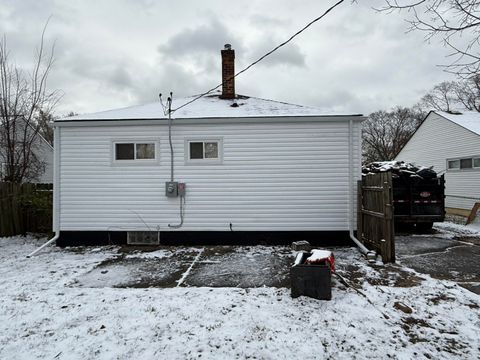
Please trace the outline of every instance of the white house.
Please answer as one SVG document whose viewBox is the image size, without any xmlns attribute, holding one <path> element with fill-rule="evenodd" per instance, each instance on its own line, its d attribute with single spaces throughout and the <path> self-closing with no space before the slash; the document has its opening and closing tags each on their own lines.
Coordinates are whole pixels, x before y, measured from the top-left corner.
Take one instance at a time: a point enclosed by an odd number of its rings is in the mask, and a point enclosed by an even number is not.
<svg viewBox="0 0 480 360">
<path fill-rule="evenodd" d="M 54 152 L 53 148 L 50 144 L 41 134 L 37 133 L 33 139 L 33 142 L 31 148 L 33 155 L 38 161 L 39 167 L 41 170 L 38 176 L 33 179 L 28 179 L 29 182 L 38 183 L 53 183 Z M 2 141 L 0 141 L 0 181 L 2 181 L 7 174 L 7 152 Z M 26 124 L 20 121 L 14 124 Z M 25 129 L 25 126 L 20 126 L 21 130 Z M 2 139 L 1 133 L 0 135 L 0 139 Z M 35 134 L 32 131 L 31 134 Z"/>
<path fill-rule="evenodd" d="M 460 113 L 450 113 L 438 111 L 431 111 L 424 120 L 422 124 L 397 156 L 395 160 L 402 160 L 428 166 L 433 166 L 438 173 L 445 173 L 446 189 L 446 203 L 447 211 L 454 214 L 467 215 L 475 203 L 480 201 L 480 113 L 467 111 Z"/>
<path fill-rule="evenodd" d="M 190 241 L 227 242 L 309 239 L 326 243 L 348 240 L 351 228 L 355 226 L 355 184 L 361 173 L 361 115 L 325 115 L 319 109 L 234 94 L 234 51 L 226 47 L 222 52 L 223 76 L 223 92 L 205 96 L 182 108 L 177 109 L 195 98 L 173 99 L 171 129 L 171 146 L 169 135 L 169 121 L 160 102 L 61 119 L 55 122 L 54 229 L 59 237 L 58 244 L 86 244 L 160 241 L 166 243 L 178 240 Z"/>
</svg>

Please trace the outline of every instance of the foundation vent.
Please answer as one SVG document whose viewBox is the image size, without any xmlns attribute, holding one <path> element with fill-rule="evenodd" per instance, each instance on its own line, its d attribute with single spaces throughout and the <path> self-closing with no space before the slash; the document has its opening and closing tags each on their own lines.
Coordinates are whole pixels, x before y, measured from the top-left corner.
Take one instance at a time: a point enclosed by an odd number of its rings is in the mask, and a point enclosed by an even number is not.
<svg viewBox="0 0 480 360">
<path fill-rule="evenodd" d="M 160 233 L 156 231 L 131 231 L 127 232 L 127 244 L 132 245 L 159 245 L 160 241 Z"/>
</svg>

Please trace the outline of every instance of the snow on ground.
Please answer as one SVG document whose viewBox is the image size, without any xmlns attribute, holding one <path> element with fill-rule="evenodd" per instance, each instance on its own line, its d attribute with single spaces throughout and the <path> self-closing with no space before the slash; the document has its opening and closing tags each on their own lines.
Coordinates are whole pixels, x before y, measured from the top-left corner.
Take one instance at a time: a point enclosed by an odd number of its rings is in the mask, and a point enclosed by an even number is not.
<svg viewBox="0 0 480 360">
<path fill-rule="evenodd" d="M 332 301 L 320 301 L 303 297 L 292 299 L 287 288 L 253 288 L 249 289 L 192 287 L 160 288 L 88 288 L 77 286 L 76 278 L 90 272 L 98 264 L 119 256 L 119 249 L 114 247 L 63 249 L 53 247 L 31 259 L 24 258 L 42 242 L 29 237 L 0 238 L 0 359 L 7 359 L 182 359 L 205 358 L 308 359 L 321 358 L 344 359 L 412 359 L 421 358 L 444 359 L 475 359 L 480 357 L 480 320 L 479 297 L 451 282 L 435 280 L 395 265 L 380 268 L 368 266 L 355 249 L 334 249 L 338 271 L 351 280 L 355 274 L 360 293 L 335 281 Z M 398 275 L 404 272 L 417 279 L 410 284 L 399 282 Z M 169 256 L 159 251 L 159 257 Z"/>
<path fill-rule="evenodd" d="M 466 225 L 457 224 L 452 222 L 445 222 L 441 223 L 434 223 L 434 229 L 441 232 L 444 236 L 448 237 L 461 236 L 480 236 L 480 225 L 476 221 L 474 224 Z"/>
</svg>

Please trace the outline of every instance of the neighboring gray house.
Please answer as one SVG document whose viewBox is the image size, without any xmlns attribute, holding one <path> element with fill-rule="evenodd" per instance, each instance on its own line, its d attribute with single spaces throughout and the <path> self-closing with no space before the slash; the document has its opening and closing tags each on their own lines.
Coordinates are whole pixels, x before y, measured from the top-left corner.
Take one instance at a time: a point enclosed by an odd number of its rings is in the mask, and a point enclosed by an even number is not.
<svg viewBox="0 0 480 360">
<path fill-rule="evenodd" d="M 65 118 L 55 121 L 54 230 L 60 238 L 58 244 L 125 242 L 133 243 L 154 241 L 167 242 L 177 239 L 214 242 L 279 240 L 286 234 L 290 242 L 294 239 L 310 239 L 319 242 L 349 241 L 349 232 L 355 225 L 356 182 L 361 175 L 361 115 L 327 115 L 318 109 L 235 94 L 233 50 L 222 50 L 223 68 L 223 92 L 208 95 L 173 113 L 170 147 L 168 118 L 159 102 L 127 108 Z M 177 108 L 194 98 L 174 99 L 172 108 Z"/>
<path fill-rule="evenodd" d="M 468 214 L 476 202 L 480 202 L 480 113 L 468 111 L 457 113 L 450 113 L 438 111 L 431 111 L 421 125 L 398 155 L 395 160 L 411 162 L 426 166 L 434 165 L 434 170 L 440 173 L 445 173 L 446 185 L 446 206 L 448 212 L 464 215 Z"/>
<path fill-rule="evenodd" d="M 53 183 L 54 152 L 53 148 L 48 141 L 39 134 L 37 134 L 35 138 L 34 142 L 32 146 L 32 151 L 34 155 L 39 161 L 43 163 L 44 169 L 42 173 L 35 179 L 28 181 L 35 183 Z M 2 145 L 0 140 L 0 181 L 2 181 L 6 175 L 7 171 L 6 152 Z"/>
</svg>

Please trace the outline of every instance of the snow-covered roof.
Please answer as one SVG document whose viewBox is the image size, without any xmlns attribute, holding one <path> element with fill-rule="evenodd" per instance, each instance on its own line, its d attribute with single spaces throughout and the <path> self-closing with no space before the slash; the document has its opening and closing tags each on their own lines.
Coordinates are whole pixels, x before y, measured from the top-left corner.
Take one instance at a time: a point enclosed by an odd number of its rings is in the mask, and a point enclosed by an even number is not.
<svg viewBox="0 0 480 360">
<path fill-rule="evenodd" d="M 205 96 L 182 108 L 176 111 L 172 114 L 172 118 L 177 119 L 223 118 L 267 117 L 333 116 L 317 108 L 292 104 L 281 102 L 239 95 L 234 99 L 228 100 L 219 98 L 219 93 Z M 162 106 L 158 100 L 158 102 L 135 106 L 63 118 L 57 121 L 97 120 L 129 120 L 152 119 L 167 119 Z M 172 111 L 195 98 L 195 96 L 190 97 L 174 99 L 172 106 Z M 356 114 L 352 115 L 341 115 L 344 116 L 360 116 Z"/>
<path fill-rule="evenodd" d="M 463 127 L 479 135 L 480 135 L 480 113 L 475 111 L 463 111 L 456 113 L 451 113 L 440 111 L 435 111 L 435 113 Z"/>
</svg>

